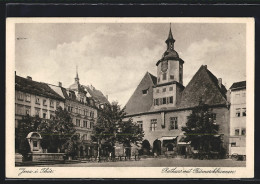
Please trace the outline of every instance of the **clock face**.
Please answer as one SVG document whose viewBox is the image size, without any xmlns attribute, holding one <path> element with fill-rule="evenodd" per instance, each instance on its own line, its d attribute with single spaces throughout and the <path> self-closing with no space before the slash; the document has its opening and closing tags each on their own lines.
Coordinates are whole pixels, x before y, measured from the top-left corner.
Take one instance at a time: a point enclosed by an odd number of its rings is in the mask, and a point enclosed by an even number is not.
<svg viewBox="0 0 260 184">
<path fill-rule="evenodd" d="M 162 62 L 161 66 L 161 70 L 162 72 L 166 72 L 168 68 L 168 60 L 167 62 L 166 60 Z"/>
</svg>

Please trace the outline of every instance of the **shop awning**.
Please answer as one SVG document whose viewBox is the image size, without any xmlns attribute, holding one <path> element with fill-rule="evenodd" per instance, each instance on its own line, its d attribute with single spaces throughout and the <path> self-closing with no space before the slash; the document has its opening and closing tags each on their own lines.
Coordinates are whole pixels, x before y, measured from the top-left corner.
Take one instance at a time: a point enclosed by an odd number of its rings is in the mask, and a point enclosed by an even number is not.
<svg viewBox="0 0 260 184">
<path fill-rule="evenodd" d="M 164 141 L 162 140 L 172 140 L 177 138 L 177 136 L 164 136 L 166 137 L 162 137 L 158 140 Z"/>
<path fill-rule="evenodd" d="M 178 142 L 178 145 L 188 145 L 192 142 L 188 141 L 190 142 Z"/>
</svg>

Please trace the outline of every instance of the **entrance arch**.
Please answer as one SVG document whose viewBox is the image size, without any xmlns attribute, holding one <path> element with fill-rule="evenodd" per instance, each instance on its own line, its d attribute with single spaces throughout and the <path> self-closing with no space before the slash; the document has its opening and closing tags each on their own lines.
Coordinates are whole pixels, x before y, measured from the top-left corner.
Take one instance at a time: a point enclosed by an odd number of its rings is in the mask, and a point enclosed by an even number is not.
<svg viewBox="0 0 260 184">
<path fill-rule="evenodd" d="M 157 139 L 153 142 L 153 153 L 157 153 L 155 154 L 159 155 L 161 154 L 161 141 Z"/>
<path fill-rule="evenodd" d="M 150 150 L 151 148 L 150 144 L 148 140 L 144 140 L 142 143 L 142 154 L 145 155 L 149 155 L 150 154 Z"/>
<path fill-rule="evenodd" d="M 166 149 L 167 147 L 167 151 L 173 151 L 174 145 L 172 143 L 168 143 L 170 144 L 167 144 Z"/>
</svg>

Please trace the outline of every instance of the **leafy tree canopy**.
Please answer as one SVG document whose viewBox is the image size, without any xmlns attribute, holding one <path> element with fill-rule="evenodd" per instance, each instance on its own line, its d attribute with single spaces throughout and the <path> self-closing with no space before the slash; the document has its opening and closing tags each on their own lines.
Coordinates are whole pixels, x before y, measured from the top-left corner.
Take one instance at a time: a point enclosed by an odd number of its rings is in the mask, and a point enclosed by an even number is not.
<svg viewBox="0 0 260 184">
<path fill-rule="evenodd" d="M 113 103 L 107 105 L 102 109 L 99 112 L 99 113 L 96 125 L 94 125 L 93 139 L 94 141 L 101 140 L 104 142 L 112 143 L 113 145 L 117 142 L 130 145 L 128 144 L 132 143 L 136 144 L 141 141 L 144 135 L 142 130 L 140 130 L 137 124 L 133 122 L 131 118 L 125 118 L 126 113 L 124 112 L 125 108 L 121 109 L 117 102 L 113 102 Z"/>
<path fill-rule="evenodd" d="M 18 122 L 18 127 L 16 130 L 16 141 L 18 142 L 23 139 L 28 135 L 28 133 L 35 131 L 39 132 L 42 136 L 43 137 L 41 146 L 42 145 L 43 149 L 48 149 L 49 152 L 57 152 L 57 148 L 61 148 L 64 143 L 70 139 L 70 138 L 75 132 L 74 124 L 71 122 L 71 118 L 69 112 L 65 109 L 64 111 L 60 106 L 55 112 L 55 116 L 53 116 L 49 119 L 48 120 L 42 119 L 37 116 L 36 117 L 26 116 L 23 119 Z"/>
<path fill-rule="evenodd" d="M 220 141 L 221 143 L 220 137 L 218 134 L 219 129 L 219 125 L 215 123 L 214 118 L 215 114 L 213 114 L 211 109 L 206 105 L 204 104 L 200 104 L 200 105 L 193 109 L 191 114 L 190 114 L 187 119 L 186 127 L 182 127 L 182 131 L 184 131 L 185 139 L 186 142 L 191 142 L 191 146 L 198 148 L 199 151 L 203 151 L 207 152 L 216 149 L 220 148 Z"/>
</svg>

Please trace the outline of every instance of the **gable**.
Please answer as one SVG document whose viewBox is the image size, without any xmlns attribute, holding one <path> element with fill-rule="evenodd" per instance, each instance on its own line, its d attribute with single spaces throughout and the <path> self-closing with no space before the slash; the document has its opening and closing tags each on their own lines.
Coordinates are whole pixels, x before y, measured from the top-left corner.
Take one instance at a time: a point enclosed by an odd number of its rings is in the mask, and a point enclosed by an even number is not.
<svg viewBox="0 0 260 184">
<path fill-rule="evenodd" d="M 153 103 L 153 86 L 155 85 L 154 82 L 156 82 L 156 77 L 155 77 L 148 72 L 147 72 L 137 87 L 133 94 L 128 101 L 125 106 L 125 111 L 128 115 L 138 113 L 145 112 L 149 111 Z M 147 94 L 143 94 L 146 92 L 147 92 Z"/>
<path fill-rule="evenodd" d="M 201 66 L 200 68 L 191 80 L 182 93 L 181 101 L 179 107 L 181 108 L 185 108 L 197 106 L 201 100 L 204 104 L 212 105 L 226 105 L 227 101 L 225 96 L 226 90 L 224 86 L 219 87 L 218 83 L 218 79 L 208 70 L 206 66 Z"/>
</svg>

